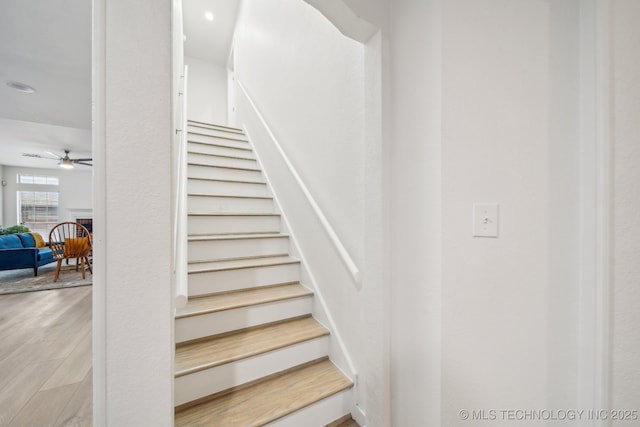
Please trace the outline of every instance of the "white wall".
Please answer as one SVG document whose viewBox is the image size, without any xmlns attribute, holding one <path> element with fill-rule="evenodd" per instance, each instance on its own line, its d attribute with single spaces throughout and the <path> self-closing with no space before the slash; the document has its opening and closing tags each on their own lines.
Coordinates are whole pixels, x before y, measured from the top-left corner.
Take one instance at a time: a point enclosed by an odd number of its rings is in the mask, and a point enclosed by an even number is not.
<svg viewBox="0 0 640 427">
<path fill-rule="evenodd" d="M 249 0 L 243 3 L 235 41 L 236 78 L 240 80 L 265 116 L 273 131 L 332 223 L 358 261 L 362 260 L 363 212 L 362 188 L 364 184 L 363 135 L 364 102 L 363 83 L 363 46 L 341 35 L 319 12 L 298 0 L 287 0 L 278 2 Z"/>
<path fill-rule="evenodd" d="M 389 253 L 391 276 L 389 285 L 391 296 L 391 426 L 434 426 L 447 425 L 441 422 L 441 294 L 443 285 L 441 275 L 441 249 L 442 195 L 441 183 L 442 25 L 441 0 L 427 1 L 397 1 L 392 2 L 389 42 L 390 55 L 385 59 L 389 70 L 389 98 L 383 105 L 383 109 L 389 116 L 390 125 L 384 143 L 389 158 L 388 185 L 388 210 L 391 241 Z"/>
<path fill-rule="evenodd" d="M 98 427 L 132 425 L 165 427 L 173 425 L 173 324 L 171 252 L 171 166 L 172 128 L 171 0 L 143 0 L 133 3 L 121 0 L 94 0 L 93 68 L 93 101 L 95 108 L 93 117 L 94 193 L 94 258 L 93 313 L 94 425 Z"/>
<path fill-rule="evenodd" d="M 470 425 L 459 417 L 459 410 L 514 408 L 526 409 L 575 407 L 577 400 L 578 319 L 577 244 L 579 149 L 576 131 L 579 100 L 575 82 L 579 79 L 576 41 L 579 33 L 577 2 L 556 2 L 493 0 L 449 0 L 424 2 L 402 1 L 392 3 L 391 63 L 392 75 L 391 193 L 392 277 L 392 425 Z M 496 239 L 471 237 L 472 205 L 477 202 L 500 203 L 500 236 Z M 509 421 L 498 419 L 490 425 L 510 425 Z"/>
<path fill-rule="evenodd" d="M 227 125 L 227 72 L 225 67 L 193 57 L 185 56 L 185 62 L 188 66 L 188 93 L 187 91 L 188 115 L 189 119 L 203 122 L 223 125 Z"/>
<path fill-rule="evenodd" d="M 554 173 L 555 152 L 575 145 L 575 137 L 555 138 L 550 120 L 556 95 L 551 89 L 553 66 L 551 50 L 552 40 L 550 3 L 535 1 L 514 2 L 501 0 L 478 2 L 462 0 L 447 3 L 444 9 L 443 68 L 443 330 L 443 421 L 449 425 L 466 423 L 457 416 L 463 408 L 538 408 L 575 407 L 575 364 L 557 372 L 552 368 L 565 356 L 575 361 L 578 328 L 575 306 L 579 295 L 573 279 L 576 230 L 570 219 L 578 216 L 575 202 L 566 190 L 577 178 L 576 149 L 566 162 L 563 172 Z M 472 238 L 470 227 L 473 202 L 500 202 L 500 239 Z M 553 339 L 559 328 L 568 329 L 561 340 Z M 553 394 L 567 397 L 568 401 L 552 402 Z M 569 116 L 566 126 L 576 126 Z M 579 77 L 574 63 L 573 80 Z"/>
<path fill-rule="evenodd" d="M 612 161 L 613 173 L 613 220 L 612 247 L 613 251 L 612 280 L 611 376 L 611 408 L 616 409 L 637 409 L 640 401 L 640 309 L 640 265 L 639 261 L 640 217 L 637 212 L 640 205 L 640 169 L 640 145 L 637 140 L 640 133 L 640 121 L 637 116 L 640 109 L 640 86 L 637 81 L 640 74 L 640 58 L 637 51 L 640 34 L 637 23 L 640 18 L 640 3 L 632 0 L 613 0 L 612 5 L 612 46 L 613 116 L 612 143 L 613 157 Z M 629 425 L 630 421 L 618 421 L 612 425 Z"/>
<path fill-rule="evenodd" d="M 79 217 L 92 217 L 92 173 L 89 167 L 77 166 L 74 170 L 15 167 L 11 166 L 3 166 L 4 173 L 0 175 L 1 179 L 7 181 L 4 191 L 2 204 L 5 210 L 4 215 L 6 222 L 5 226 L 10 226 L 18 223 L 17 212 L 17 202 L 16 191 L 59 191 L 59 222 L 72 221 Z M 17 174 L 24 174 L 54 176 L 59 178 L 59 186 L 45 186 L 26 184 L 17 184 L 16 179 Z"/>
<path fill-rule="evenodd" d="M 366 426 L 384 426 L 391 425 L 390 366 L 390 328 L 391 330 L 389 271 L 390 238 L 387 212 L 389 205 L 388 194 L 385 190 L 389 184 L 387 168 L 389 157 L 385 151 L 383 134 L 388 131 L 386 118 L 383 113 L 383 101 L 387 96 L 386 92 L 387 85 L 384 80 L 383 65 L 387 46 L 381 30 L 365 43 L 364 75 L 365 93 L 365 201 L 363 285 L 360 293 L 359 318 L 358 326 L 363 339 L 366 356 L 361 360 L 360 374 L 365 380 L 360 381 L 359 399 L 366 410 Z M 374 10 L 373 2 L 368 2 L 366 10 Z"/>
<path fill-rule="evenodd" d="M 235 74 L 254 102 L 304 182 L 358 266 L 365 273 L 362 285 L 355 284 L 325 232 L 284 164 L 273 148 L 269 136 L 240 90 L 237 91 L 238 123 L 246 127 L 255 145 L 307 261 L 307 265 L 318 286 L 316 302 L 321 298 L 326 301 L 339 333 L 346 343 L 360 378 L 357 400 L 373 424 L 383 425 L 386 397 L 385 338 L 386 318 L 383 314 L 387 301 L 382 287 L 381 242 L 382 224 L 381 213 L 380 72 L 380 37 L 366 46 L 345 37 L 316 10 L 300 0 L 252 0 L 243 2 L 236 29 L 234 50 Z M 343 369 L 349 370 L 333 347 L 332 354 Z M 378 71 L 365 77 L 365 62 Z M 365 131 L 365 115 L 376 131 Z M 327 320 L 316 310 L 322 321 Z M 379 316 L 368 316 L 375 311 Z M 369 215 L 367 208 L 374 209 Z M 368 90 L 365 98 L 365 83 Z"/>
</svg>

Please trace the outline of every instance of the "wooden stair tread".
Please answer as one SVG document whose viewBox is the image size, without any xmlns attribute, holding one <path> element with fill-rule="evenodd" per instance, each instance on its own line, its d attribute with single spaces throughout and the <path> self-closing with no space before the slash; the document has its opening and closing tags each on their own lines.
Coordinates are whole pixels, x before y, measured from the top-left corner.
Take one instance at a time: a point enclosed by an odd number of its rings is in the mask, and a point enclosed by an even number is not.
<svg viewBox="0 0 640 427">
<path fill-rule="evenodd" d="M 200 145 L 213 146 L 226 149 L 232 149 L 244 151 L 248 151 L 253 153 L 253 149 L 247 143 L 247 147 L 241 147 L 231 146 L 213 142 L 190 141 L 188 140 L 188 144 Z M 194 151 L 192 151 L 189 148 L 189 152 L 192 152 L 200 154 L 207 154 Z"/>
<path fill-rule="evenodd" d="M 197 139 L 194 140 L 187 138 L 187 142 L 191 144 L 216 145 L 220 144 L 226 147 L 227 141 L 230 139 L 234 141 L 242 142 L 241 147 L 233 147 L 235 148 L 252 150 L 250 141 L 247 138 L 246 134 L 242 133 L 227 131 L 226 129 L 208 128 L 202 126 L 192 125 L 187 125 L 196 127 L 198 129 L 189 129 L 187 136 L 192 135 L 202 135 L 210 137 L 223 139 L 223 141 L 212 142 L 211 140 L 202 141 Z M 202 132 L 211 131 L 215 133 L 202 134 Z M 235 139 L 237 138 L 244 138 L 242 139 Z"/>
<path fill-rule="evenodd" d="M 176 319 L 244 307 L 302 297 L 313 295 L 313 293 L 307 288 L 298 283 L 289 283 L 280 285 L 260 287 L 246 290 L 234 291 L 199 297 L 189 299 L 187 306 L 177 311 L 176 315 Z"/>
<path fill-rule="evenodd" d="M 175 426 L 206 426 L 243 427 L 260 426 L 273 421 L 335 394 L 347 389 L 352 386 L 351 381 L 346 377 L 327 359 L 316 363 L 272 377 L 251 387 L 241 388 L 222 395 L 213 400 L 201 403 L 197 405 L 176 411 L 175 418 Z"/>
<path fill-rule="evenodd" d="M 247 171 L 256 172 L 261 172 L 261 169 L 259 167 L 253 168 L 248 167 L 226 166 L 213 165 L 205 163 L 201 163 L 192 161 L 188 161 L 188 166 L 199 166 L 215 168 L 227 169 Z M 212 179 L 215 180 L 217 179 Z"/>
<path fill-rule="evenodd" d="M 188 150 L 188 154 L 203 156 L 215 157 L 219 158 L 232 159 L 239 160 L 256 161 L 256 159 L 254 158 L 246 157 L 242 157 L 238 155 L 234 156 L 235 155 L 225 154 L 221 154 L 205 153 Z"/>
<path fill-rule="evenodd" d="M 228 234 L 224 235 L 212 234 L 195 235 L 189 236 L 188 241 L 200 241 L 223 240 L 231 240 L 252 239 L 275 238 L 285 238 L 289 236 L 287 234 L 277 233 L 254 233 L 250 234 Z"/>
<path fill-rule="evenodd" d="M 210 193 L 205 193 L 207 194 L 199 193 L 188 193 L 187 196 L 208 197 L 230 198 L 247 199 L 273 200 L 273 196 L 255 196 L 235 195 L 216 194 Z"/>
<path fill-rule="evenodd" d="M 177 345 L 175 355 L 175 376 L 178 377 L 235 361 L 251 357 L 302 342 L 328 335 L 329 331 L 314 319 L 309 316 L 242 330 L 205 339 Z"/>
<path fill-rule="evenodd" d="M 326 425 L 325 427 L 360 427 L 360 425 L 354 420 L 353 419 L 350 414 L 347 414 L 339 419 L 332 422 Z"/>
<path fill-rule="evenodd" d="M 188 125 L 191 125 L 197 127 L 204 127 L 208 126 L 217 128 L 221 128 L 238 133 L 244 133 L 243 129 L 228 126 L 204 122 L 193 120 L 187 120 Z"/>
<path fill-rule="evenodd" d="M 215 136 L 211 135 L 188 135 L 187 139 L 188 149 L 193 148 L 197 150 L 206 147 L 243 150 L 252 152 L 254 151 L 249 142 L 245 140 L 216 138 Z"/>
<path fill-rule="evenodd" d="M 216 211 L 210 212 L 189 213 L 188 216 L 200 216 L 223 217 L 280 217 L 280 214 L 276 213 L 257 213 L 235 212 L 223 212 Z"/>
<path fill-rule="evenodd" d="M 208 178 L 196 177 L 188 176 L 188 180 L 212 181 L 219 182 L 243 183 L 244 184 L 253 184 L 266 185 L 266 181 L 244 180 L 221 179 L 217 178 Z M 217 166 L 211 166 L 209 167 L 213 167 L 225 169 L 239 169 L 237 168 L 233 168 Z M 204 166 L 210 166 L 206 165 Z"/>
<path fill-rule="evenodd" d="M 225 260 L 209 261 L 193 263 L 189 263 L 187 272 L 192 273 L 207 272 L 248 268 L 269 266 L 299 263 L 299 260 L 288 255 L 276 255 L 278 256 L 259 257 L 243 258 L 239 259 Z"/>
<path fill-rule="evenodd" d="M 204 134 L 205 130 L 210 130 L 215 131 L 226 132 L 223 130 L 214 129 L 208 128 L 204 128 L 200 127 L 204 130 L 199 132 L 191 130 L 187 131 L 189 135 L 196 135 L 232 141 L 247 143 L 250 142 L 246 139 L 239 139 L 246 135 L 234 133 L 228 132 L 230 136 L 212 135 L 214 134 L 205 133 Z M 238 138 L 232 137 L 232 136 L 237 134 Z"/>
</svg>

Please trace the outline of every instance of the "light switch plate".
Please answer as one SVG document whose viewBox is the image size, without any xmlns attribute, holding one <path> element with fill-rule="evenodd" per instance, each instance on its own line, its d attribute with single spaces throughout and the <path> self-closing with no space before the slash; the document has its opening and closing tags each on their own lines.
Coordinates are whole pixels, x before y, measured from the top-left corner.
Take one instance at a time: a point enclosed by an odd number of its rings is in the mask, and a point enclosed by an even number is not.
<svg viewBox="0 0 640 427">
<path fill-rule="evenodd" d="M 496 203 L 477 203 L 473 205 L 473 237 L 491 237 L 498 238 L 499 212 L 499 205 Z"/>
</svg>

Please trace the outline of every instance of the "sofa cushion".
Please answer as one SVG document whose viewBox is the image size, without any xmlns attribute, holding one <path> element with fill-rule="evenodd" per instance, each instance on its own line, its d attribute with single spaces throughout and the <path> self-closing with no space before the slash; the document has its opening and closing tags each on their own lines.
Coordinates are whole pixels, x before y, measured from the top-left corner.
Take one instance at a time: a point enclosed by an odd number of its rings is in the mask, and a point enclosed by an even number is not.
<svg viewBox="0 0 640 427">
<path fill-rule="evenodd" d="M 39 249 L 37 256 L 38 265 L 43 265 L 48 263 L 54 261 L 53 255 L 51 249 Z"/>
<path fill-rule="evenodd" d="M 21 239 L 15 234 L 10 235 L 4 235 L 0 236 L 0 249 L 11 249 L 24 248 Z"/>
<path fill-rule="evenodd" d="M 22 242 L 22 246 L 25 248 L 32 248 L 36 247 L 36 245 L 34 237 L 29 233 L 20 233 L 16 235 L 20 238 Z"/>
<path fill-rule="evenodd" d="M 34 238 L 36 248 L 45 248 L 46 246 L 46 244 L 41 234 L 36 232 L 30 232 L 32 233 L 28 233 Z"/>
</svg>

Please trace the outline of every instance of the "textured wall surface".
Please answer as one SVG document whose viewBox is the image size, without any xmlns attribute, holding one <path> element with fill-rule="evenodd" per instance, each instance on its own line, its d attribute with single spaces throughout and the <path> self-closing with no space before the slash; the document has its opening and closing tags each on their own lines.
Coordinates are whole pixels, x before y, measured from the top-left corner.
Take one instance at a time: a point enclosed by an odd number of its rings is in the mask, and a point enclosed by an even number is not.
<svg viewBox="0 0 640 427">
<path fill-rule="evenodd" d="M 637 50 L 640 40 L 640 33 L 637 23 L 640 18 L 640 3 L 632 0 L 614 0 L 613 5 L 613 42 L 612 46 L 613 116 L 613 242 L 612 289 L 611 384 L 611 409 L 640 410 L 640 343 L 640 291 L 640 217 L 637 210 L 640 205 L 640 144 L 638 140 L 640 133 L 640 57 Z M 622 420 L 612 424 L 623 426 L 635 422 Z"/>
<path fill-rule="evenodd" d="M 171 278 L 171 140 L 172 136 L 171 83 L 171 1 L 142 1 L 133 3 L 117 0 L 105 2 L 96 1 L 96 37 L 94 41 L 94 71 L 97 77 L 94 87 L 94 101 L 97 105 L 94 127 L 94 267 L 94 426 L 138 425 L 143 426 L 171 426 L 173 422 L 173 320 Z"/>
<path fill-rule="evenodd" d="M 578 393 L 576 368 L 578 320 L 577 239 L 579 148 L 576 129 L 579 100 L 576 84 L 579 75 L 575 43 L 579 34 L 577 2 L 562 2 L 490 0 L 483 1 L 457 0 L 417 2 L 408 0 L 391 3 L 391 136 L 388 142 L 391 160 L 392 415 L 392 425 L 470 425 L 460 414 L 460 410 L 524 409 L 551 408 L 575 405 Z M 499 238 L 472 238 L 472 205 L 481 202 L 499 203 Z M 511 425 L 509 420 L 496 419 L 490 425 Z"/>
</svg>

